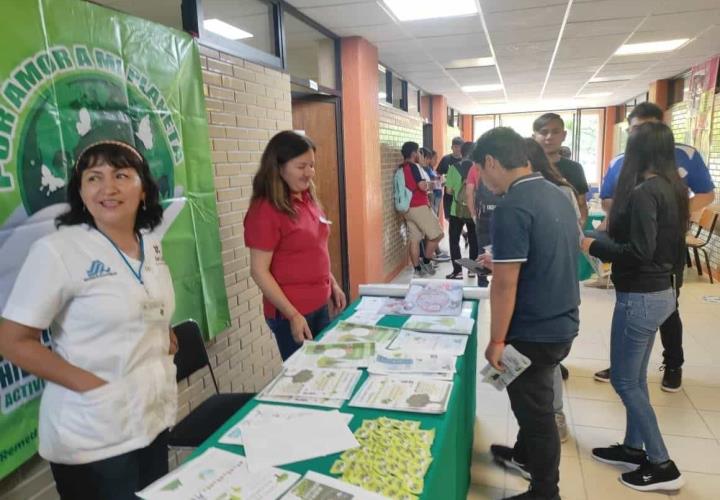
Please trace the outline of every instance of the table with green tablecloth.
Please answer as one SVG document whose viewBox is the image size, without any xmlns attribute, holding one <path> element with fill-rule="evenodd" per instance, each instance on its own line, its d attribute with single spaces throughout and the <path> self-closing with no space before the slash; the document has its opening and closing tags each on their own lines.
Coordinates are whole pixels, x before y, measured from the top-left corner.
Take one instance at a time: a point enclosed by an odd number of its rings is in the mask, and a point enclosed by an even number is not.
<svg viewBox="0 0 720 500">
<path fill-rule="evenodd" d="M 594 271 L 584 254 L 580 254 L 578 261 L 578 280 L 583 281 L 589 279 L 592 275 Z M 605 216 L 604 212 L 599 212 L 595 213 L 590 213 L 583 228 L 584 231 L 591 231 L 597 227 L 594 223 L 598 224 L 604 220 Z"/>
<path fill-rule="evenodd" d="M 464 356 L 458 358 L 452 393 L 447 412 L 441 415 L 434 415 L 350 407 L 347 401 L 339 411 L 355 415 L 349 425 L 353 431 L 365 420 L 385 416 L 397 419 L 419 420 L 423 429 L 435 429 L 435 439 L 431 449 L 433 461 L 425 477 L 425 485 L 421 498 L 429 500 L 465 499 L 469 485 L 475 411 L 477 347 L 477 336 L 475 327 L 469 338 Z M 193 458 L 212 446 L 233 452 L 244 454 L 244 449 L 240 446 L 219 444 L 219 438 L 260 402 L 253 400 L 249 402 L 188 457 Z M 328 456 L 281 466 L 279 467 L 302 474 L 309 470 L 330 476 L 329 470 L 339 454 Z M 408 318 L 401 316 L 386 316 L 380 321 L 379 326 L 401 327 Z M 345 319 L 353 313 L 358 302 L 356 300 L 337 320 Z M 473 316 L 477 325 L 478 302 L 473 300 Z M 363 370 L 363 374 L 354 391 L 359 389 L 367 377 L 367 372 Z"/>
</svg>

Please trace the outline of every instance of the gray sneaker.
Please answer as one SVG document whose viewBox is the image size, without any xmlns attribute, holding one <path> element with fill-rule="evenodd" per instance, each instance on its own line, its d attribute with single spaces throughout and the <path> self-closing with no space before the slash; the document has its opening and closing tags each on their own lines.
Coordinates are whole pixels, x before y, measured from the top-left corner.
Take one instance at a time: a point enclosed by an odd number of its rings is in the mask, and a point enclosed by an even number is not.
<svg viewBox="0 0 720 500">
<path fill-rule="evenodd" d="M 559 435 L 561 443 L 566 442 L 569 438 L 569 431 L 567 425 L 566 418 L 563 412 L 558 412 L 560 413 L 555 413 L 555 420 Z"/>
<path fill-rule="evenodd" d="M 428 274 L 425 269 L 425 267 L 421 264 L 420 263 L 419 269 L 414 269 L 414 271 L 413 276 L 417 278 L 422 278 L 427 276 Z"/>
<path fill-rule="evenodd" d="M 432 262 L 424 263 L 426 262 L 421 262 L 420 265 L 421 269 L 423 269 L 427 275 L 434 275 L 436 274 L 436 270 L 434 266 L 433 267 Z"/>
</svg>

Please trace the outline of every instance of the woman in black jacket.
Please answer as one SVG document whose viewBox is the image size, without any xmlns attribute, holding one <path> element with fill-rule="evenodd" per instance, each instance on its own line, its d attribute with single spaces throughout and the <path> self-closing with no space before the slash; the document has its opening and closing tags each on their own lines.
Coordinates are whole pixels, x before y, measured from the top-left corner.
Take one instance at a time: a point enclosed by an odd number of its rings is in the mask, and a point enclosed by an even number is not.
<svg viewBox="0 0 720 500">
<path fill-rule="evenodd" d="M 689 218 L 687 188 L 679 176 L 675 162 L 673 133 L 663 123 L 644 123 L 629 137 L 615 198 L 609 218 L 609 239 L 583 238 L 582 249 L 603 260 L 612 262 L 612 278 L 616 291 L 616 300 L 611 329 L 611 383 L 626 407 L 627 427 L 623 444 L 593 450 L 593 457 L 602 462 L 631 466 L 637 469 L 621 475 L 621 482 L 631 488 L 643 491 L 679 489 L 684 483 L 684 479 L 667 453 L 648 394 L 647 367 L 658 327 L 676 309 L 672 279 L 674 272 L 683 262 L 684 240 Z"/>
</svg>

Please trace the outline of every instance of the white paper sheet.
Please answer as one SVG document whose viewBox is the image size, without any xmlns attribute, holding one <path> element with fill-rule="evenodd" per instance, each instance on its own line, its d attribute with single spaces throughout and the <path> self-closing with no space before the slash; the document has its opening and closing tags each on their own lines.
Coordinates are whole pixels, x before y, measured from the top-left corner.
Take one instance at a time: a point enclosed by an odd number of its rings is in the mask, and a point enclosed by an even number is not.
<svg viewBox="0 0 720 500">
<path fill-rule="evenodd" d="M 350 406 L 421 413 L 440 414 L 445 413 L 450 398 L 453 382 L 414 377 L 370 375 L 358 392 L 350 402 Z"/>
<path fill-rule="evenodd" d="M 434 353 L 446 355 L 459 356 L 464 355 L 468 337 L 463 335 L 446 334 L 428 333 L 405 330 L 401 330 L 397 337 L 388 345 L 387 350 L 392 351 Z"/>
<path fill-rule="evenodd" d="M 384 316 L 384 314 L 374 313 L 363 311 L 357 311 L 353 313 L 353 314 L 346 318 L 346 322 L 358 325 L 375 326 Z"/>
<path fill-rule="evenodd" d="M 360 302 L 356 305 L 356 310 L 372 314 L 377 314 L 384 305 L 387 300 L 387 297 L 361 297 Z"/>
<path fill-rule="evenodd" d="M 286 368 L 267 386 L 262 391 L 264 395 L 272 397 L 277 396 L 293 396 L 335 399 L 348 399 L 360 377 L 362 373 L 357 370 L 333 369 Z"/>
<path fill-rule="evenodd" d="M 459 316 L 462 310 L 463 296 L 463 283 L 453 280 L 438 280 L 424 281 L 412 280 L 405 299 L 405 310 L 407 314 L 443 316 Z"/>
<path fill-rule="evenodd" d="M 507 345 L 503 351 L 501 361 L 506 368 L 504 372 L 500 372 L 488 364 L 480 371 L 481 381 L 484 383 L 489 383 L 499 391 L 503 390 L 526 369 L 531 365 L 531 360 L 518 351 L 511 345 Z"/>
<path fill-rule="evenodd" d="M 219 442 L 224 444 L 239 445 L 243 445 L 241 426 L 248 426 L 271 423 L 280 426 L 284 425 L 288 422 L 301 416 L 307 416 L 318 415 L 327 413 L 327 411 L 278 405 L 262 404 L 258 404 L 239 422 L 230 429 L 220 438 Z M 353 418 L 353 414 L 340 413 L 347 425 Z"/>
<path fill-rule="evenodd" d="M 408 353 L 393 351 L 382 351 L 377 354 L 375 359 L 368 368 L 368 373 L 377 374 L 408 376 L 415 375 L 444 380 L 452 380 L 456 370 L 456 357 L 452 356 L 423 353 Z"/>
<path fill-rule="evenodd" d="M 320 414 L 299 416 L 280 425 L 274 422 L 240 425 L 249 469 L 253 471 L 260 470 L 272 466 L 286 464 L 337 453 L 359 446 L 344 417 L 337 412 L 324 412 Z"/>
<path fill-rule="evenodd" d="M 145 500 L 216 500 L 220 498 L 250 498 L 258 500 L 275 500 L 282 495 L 300 478 L 300 474 L 275 468 L 267 468 L 251 473 L 247 466 L 246 457 L 216 448 L 209 448 L 204 453 L 148 486 L 136 495 Z"/>
<path fill-rule="evenodd" d="M 298 483 L 286 494 L 282 498 L 282 500 L 379 500 L 390 500 L 386 497 L 368 491 L 340 480 L 311 471 L 308 471 Z"/>
<path fill-rule="evenodd" d="M 399 330 L 392 328 L 354 324 L 349 321 L 341 321 L 330 330 L 325 333 L 319 342 L 322 344 L 329 343 L 375 342 L 376 348 L 384 348 L 397 334 Z"/>
<path fill-rule="evenodd" d="M 471 317 L 457 316 L 441 316 L 419 315 L 413 315 L 407 320 L 403 326 L 404 329 L 424 332 L 469 335 L 471 334 L 475 322 Z"/>
<path fill-rule="evenodd" d="M 308 368 L 312 369 L 319 368 L 326 369 L 349 368 L 361 368 L 367 366 L 375 354 L 375 343 L 367 341 L 351 342 L 323 342 L 305 341 L 300 349 L 284 362 L 285 368 Z"/>
</svg>

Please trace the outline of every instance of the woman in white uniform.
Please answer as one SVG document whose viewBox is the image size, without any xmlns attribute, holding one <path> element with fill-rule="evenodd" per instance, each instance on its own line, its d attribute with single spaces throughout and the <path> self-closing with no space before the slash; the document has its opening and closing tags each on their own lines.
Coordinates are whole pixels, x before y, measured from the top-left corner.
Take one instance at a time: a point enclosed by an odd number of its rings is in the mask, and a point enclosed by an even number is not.
<svg viewBox="0 0 720 500">
<path fill-rule="evenodd" d="M 70 176 L 67 194 L 70 210 L 55 220 L 59 230 L 34 242 L 3 310 L 0 325 L 0 355 L 21 368 L 47 381 L 39 412 L 39 454 L 49 461 L 61 499 L 135 499 L 135 493 L 168 471 L 166 430 L 175 423 L 177 403 L 176 372 L 172 355 L 177 351 L 177 341 L 169 326 L 174 307 L 174 294 L 169 270 L 163 260 L 160 243 L 148 234 L 162 219 L 159 193 L 146 161 L 135 148 L 122 142 L 105 141 L 91 145 L 81 152 Z M 52 335 L 52 351 L 41 344 L 41 331 L 50 328 Z"/>
</svg>

